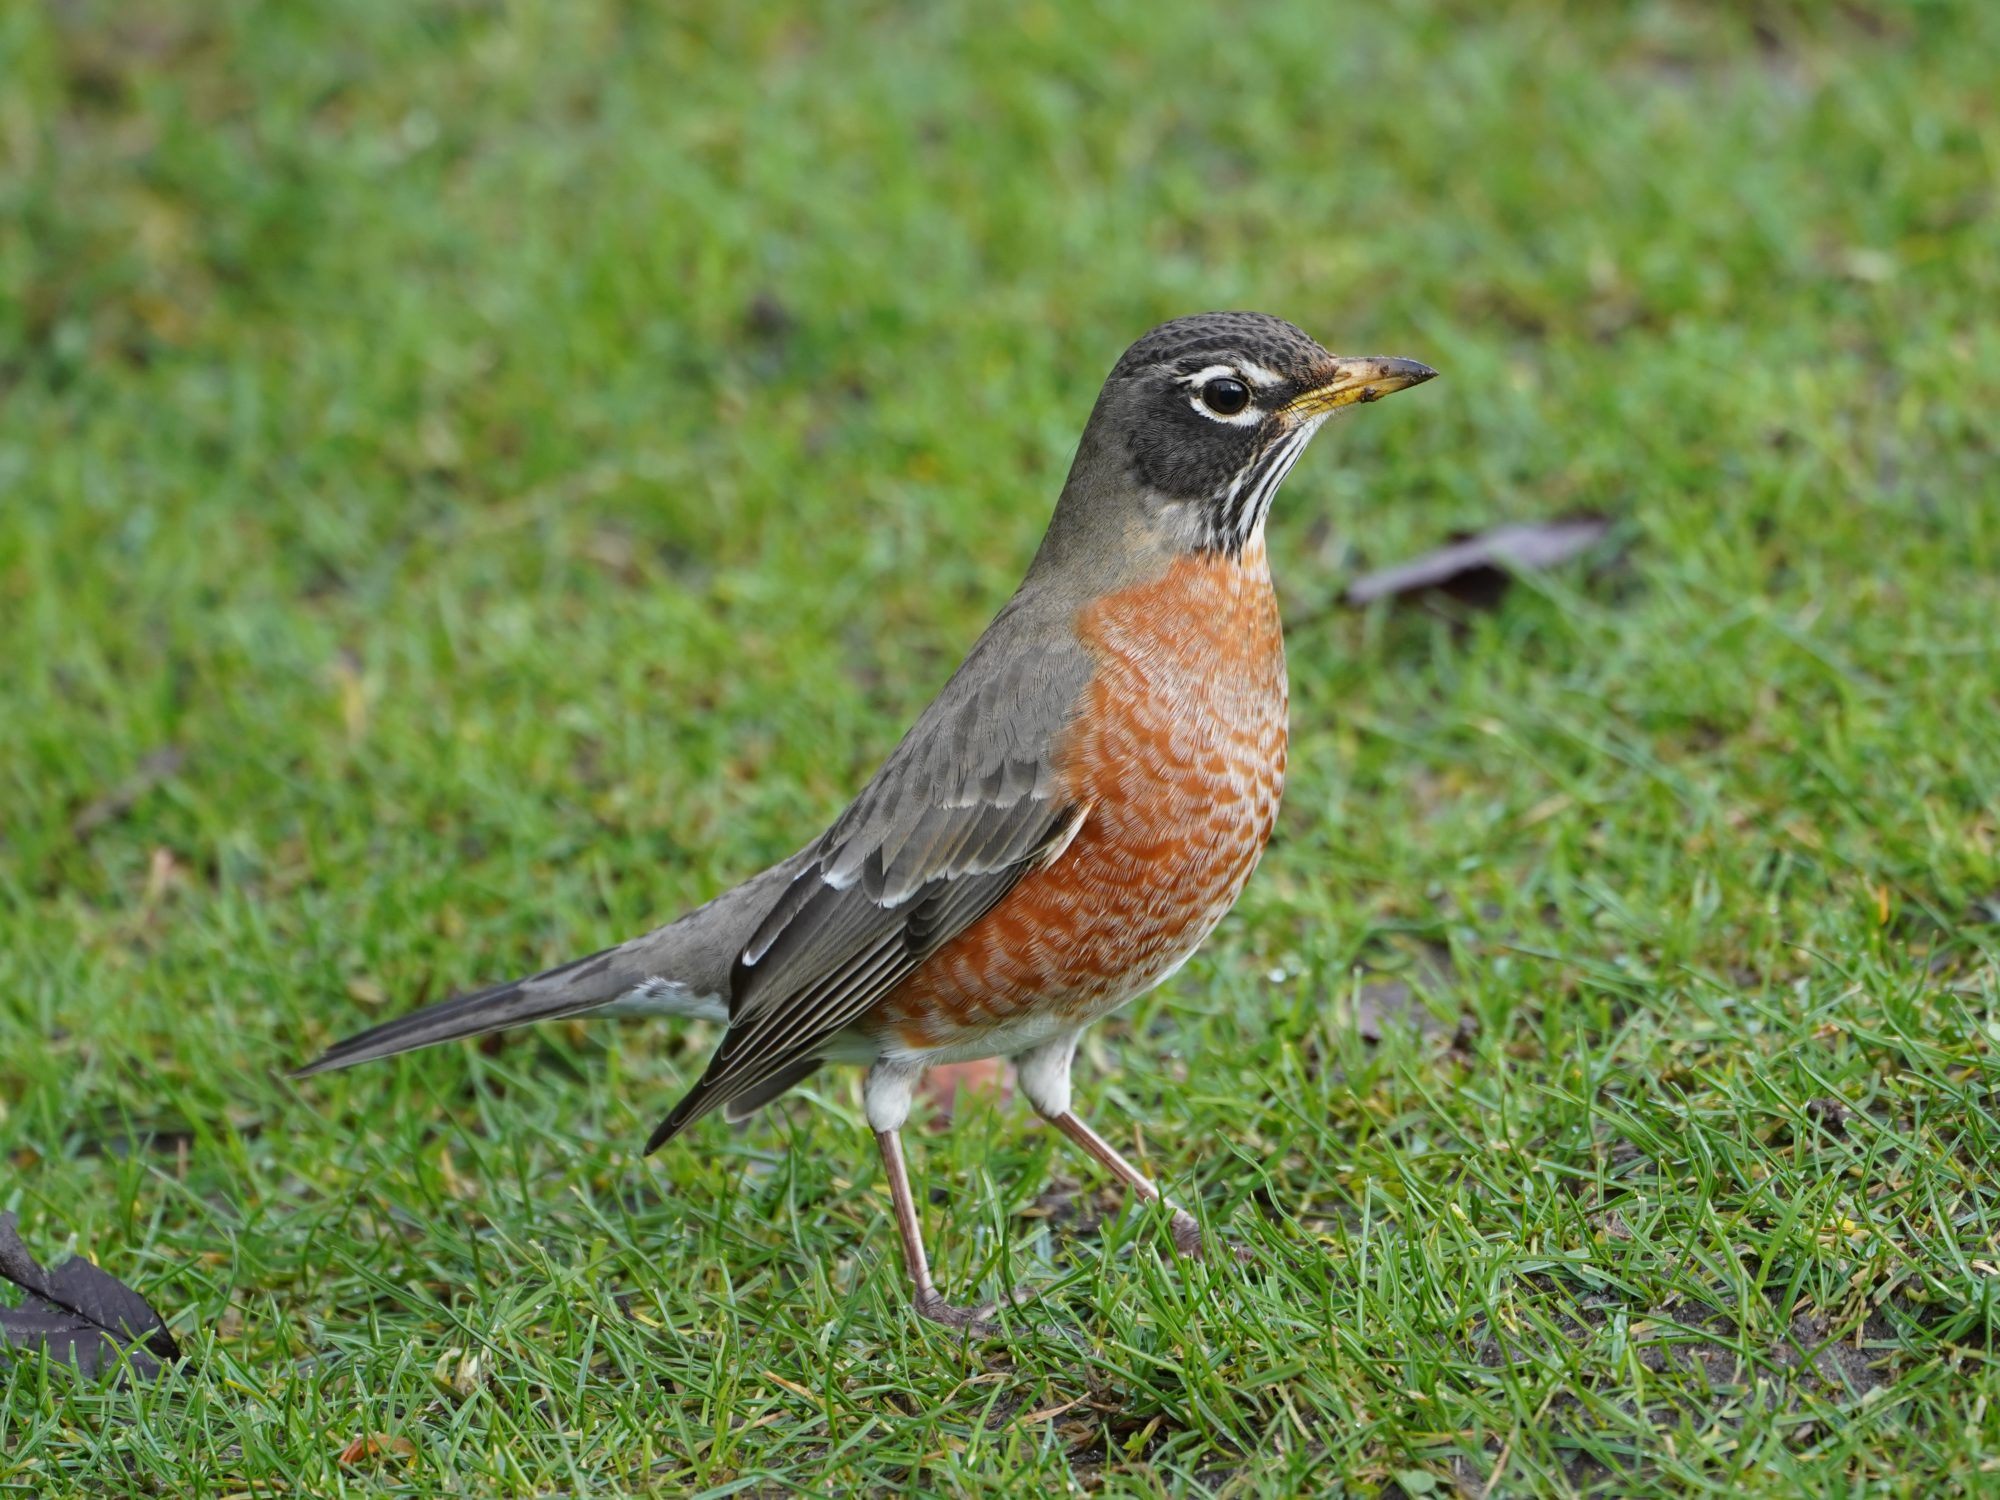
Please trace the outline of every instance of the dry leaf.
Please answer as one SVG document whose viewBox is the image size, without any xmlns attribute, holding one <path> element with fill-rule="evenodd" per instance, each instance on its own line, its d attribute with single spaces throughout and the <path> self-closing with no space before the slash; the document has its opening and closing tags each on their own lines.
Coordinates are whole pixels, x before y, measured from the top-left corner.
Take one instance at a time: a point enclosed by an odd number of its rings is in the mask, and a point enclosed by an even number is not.
<svg viewBox="0 0 2000 1500">
<path fill-rule="evenodd" d="M 1553 567 L 1593 548 L 1608 534 L 1612 522 L 1603 515 L 1581 514 L 1547 521 L 1504 525 L 1474 536 L 1458 539 L 1411 562 L 1371 572 L 1351 583 L 1343 598 L 1350 606 L 1361 607 L 1383 598 L 1401 598 L 1433 590 L 1443 591 L 1467 604 L 1489 607 L 1497 603 L 1514 574 Z"/>
<path fill-rule="evenodd" d="M 19 1307 L 0 1306 L 0 1365 L 8 1362 L 7 1348 L 37 1348 L 88 1376 L 114 1366 L 122 1352 L 135 1372 L 148 1377 L 160 1373 L 165 1363 L 180 1358 L 178 1345 L 153 1307 L 141 1295 L 88 1261 L 76 1256 L 49 1270 L 38 1265 L 18 1236 L 16 1214 L 0 1212 L 0 1277 L 28 1294 Z"/>
<path fill-rule="evenodd" d="M 357 1437 L 344 1448 L 338 1456 L 337 1462 L 343 1466 L 352 1467 L 372 1459 L 385 1457 L 414 1458 L 417 1452 L 415 1444 L 407 1437 L 376 1434 L 364 1434 Z"/>
</svg>

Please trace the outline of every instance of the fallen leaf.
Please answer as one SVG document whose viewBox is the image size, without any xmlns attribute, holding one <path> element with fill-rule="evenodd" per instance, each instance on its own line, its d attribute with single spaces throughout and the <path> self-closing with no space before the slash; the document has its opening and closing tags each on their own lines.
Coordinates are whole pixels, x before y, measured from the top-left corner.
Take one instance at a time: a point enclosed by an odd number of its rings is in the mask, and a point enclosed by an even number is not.
<svg viewBox="0 0 2000 1500">
<path fill-rule="evenodd" d="M 1488 608 L 1496 604 L 1515 574 L 1552 567 L 1594 548 L 1610 531 L 1611 519 L 1597 514 L 1580 514 L 1547 521 L 1510 524 L 1452 542 L 1410 562 L 1366 574 L 1349 585 L 1343 600 L 1352 607 L 1362 607 L 1381 599 L 1406 597 L 1432 590 L 1442 591 L 1466 604 Z"/>
<path fill-rule="evenodd" d="M 414 1442 L 407 1437 L 376 1434 L 364 1434 L 357 1437 L 344 1448 L 338 1456 L 337 1462 L 346 1467 L 352 1467 L 369 1460 L 384 1457 L 414 1458 L 417 1452 Z"/>
<path fill-rule="evenodd" d="M 19 1307 L 0 1306 L 0 1365 L 8 1362 L 7 1348 L 39 1348 L 56 1361 L 91 1376 L 116 1365 L 122 1352 L 133 1371 L 148 1377 L 161 1373 L 164 1364 L 180 1358 L 179 1346 L 147 1299 L 88 1261 L 76 1256 L 47 1271 L 33 1259 L 18 1235 L 16 1213 L 0 1211 L 0 1277 L 28 1293 Z"/>
<path fill-rule="evenodd" d="M 1015 1418 L 1015 1425 L 1023 1426 L 1051 1419 L 1067 1412 L 1087 1400 L 1088 1396 L 1081 1396 L 1059 1404 L 1043 1407 Z"/>
</svg>

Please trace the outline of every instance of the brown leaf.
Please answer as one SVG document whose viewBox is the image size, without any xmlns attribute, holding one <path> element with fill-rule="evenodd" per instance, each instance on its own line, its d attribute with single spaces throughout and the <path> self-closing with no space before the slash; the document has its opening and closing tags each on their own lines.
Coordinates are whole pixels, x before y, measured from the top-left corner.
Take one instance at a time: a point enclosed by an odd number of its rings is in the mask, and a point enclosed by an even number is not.
<svg viewBox="0 0 2000 1500">
<path fill-rule="evenodd" d="M 1349 586 L 1343 598 L 1351 607 L 1361 607 L 1383 598 L 1402 598 L 1437 589 L 1475 607 L 1495 606 L 1515 573 L 1550 568 L 1592 549 L 1608 534 L 1612 522 L 1605 516 L 1587 513 L 1545 521 L 1504 525 L 1470 537 L 1460 538 L 1413 561 L 1363 575 Z"/>
<path fill-rule="evenodd" d="M 415 1443 L 407 1437 L 364 1433 L 348 1444 L 338 1456 L 337 1462 L 343 1466 L 352 1467 L 372 1459 L 385 1457 L 414 1458 L 417 1452 Z"/>
</svg>

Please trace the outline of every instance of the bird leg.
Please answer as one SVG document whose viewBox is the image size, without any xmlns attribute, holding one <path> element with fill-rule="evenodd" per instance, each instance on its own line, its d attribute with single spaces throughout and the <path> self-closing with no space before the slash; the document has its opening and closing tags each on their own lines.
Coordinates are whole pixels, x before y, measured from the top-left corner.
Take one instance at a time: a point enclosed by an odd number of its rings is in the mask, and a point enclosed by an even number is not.
<svg viewBox="0 0 2000 1500">
<path fill-rule="evenodd" d="M 1201 1259 L 1203 1255 L 1202 1235 L 1198 1222 L 1191 1213 L 1165 1197 L 1158 1187 L 1072 1111 L 1065 1111 L 1047 1116 L 1049 1121 L 1104 1165 L 1144 1201 L 1162 1203 L 1171 1210 L 1171 1236 L 1177 1251 L 1193 1259 Z"/>
<path fill-rule="evenodd" d="M 925 1319 L 983 1337 L 999 1330 L 989 1319 L 995 1305 L 990 1303 L 972 1309 L 947 1302 L 933 1284 L 923 1243 L 920 1224 L 900 1144 L 899 1132 L 892 1130 L 876 1130 L 875 1136 L 888 1180 L 906 1269 L 912 1288 L 913 1309 Z"/>
<path fill-rule="evenodd" d="M 1190 1258 L 1201 1259 L 1203 1250 L 1200 1226 L 1192 1214 L 1165 1197 L 1157 1186 L 1076 1115 L 1071 1108 L 1070 1074 L 1076 1047 L 1081 1035 L 1081 1029 L 1058 1034 L 1016 1056 L 1017 1074 L 1023 1094 L 1042 1117 L 1072 1139 L 1107 1168 L 1145 1202 L 1161 1202 L 1172 1211 L 1171 1232 L 1176 1250 Z"/>
</svg>

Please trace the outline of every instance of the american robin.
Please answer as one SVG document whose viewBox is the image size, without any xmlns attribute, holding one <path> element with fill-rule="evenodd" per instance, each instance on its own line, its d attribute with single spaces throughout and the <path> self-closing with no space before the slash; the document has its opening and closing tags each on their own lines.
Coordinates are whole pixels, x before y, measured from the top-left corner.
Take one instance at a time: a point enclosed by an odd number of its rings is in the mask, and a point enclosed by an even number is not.
<svg viewBox="0 0 2000 1500">
<path fill-rule="evenodd" d="M 1410 359 L 1336 357 L 1291 323 L 1255 313 L 1207 313 L 1163 323 L 1133 344 L 1112 369 L 1087 423 L 1050 525 L 1023 583 L 871 781 L 825 833 L 794 855 L 664 927 L 545 973 L 432 1005 L 338 1043 L 299 1076 L 534 1021 L 582 1014 L 705 1017 L 728 1025 L 701 1078 L 650 1136 L 649 1153 L 716 1109 L 738 1121 L 829 1063 L 865 1064 L 864 1109 L 884 1162 L 917 1313 L 953 1327 L 981 1327 L 983 1312 L 946 1302 L 931 1279 L 899 1140 L 921 1073 L 933 1064 L 1010 1056 L 1029 1104 L 1147 1201 L 1160 1190 L 1071 1110 L 1071 1063 L 1083 1029 L 1175 972 L 1237 900 L 1272 831 L 1286 767 L 1288 689 L 1280 624 L 1265 553 L 1265 520 L 1277 489 L 1313 435 L 1333 413 L 1431 379 L 1435 371 Z M 1200 1229 L 1187 1211 L 1168 1204 L 1176 1247 L 1199 1255 Z"/>
</svg>

